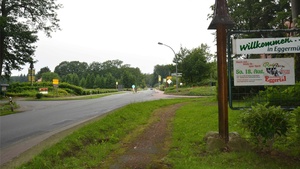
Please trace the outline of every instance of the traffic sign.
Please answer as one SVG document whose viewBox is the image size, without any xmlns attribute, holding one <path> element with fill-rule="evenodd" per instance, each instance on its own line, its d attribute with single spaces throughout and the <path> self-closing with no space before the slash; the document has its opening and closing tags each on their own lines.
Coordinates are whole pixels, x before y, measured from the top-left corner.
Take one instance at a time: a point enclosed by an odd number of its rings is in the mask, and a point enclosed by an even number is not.
<svg viewBox="0 0 300 169">
<path fill-rule="evenodd" d="M 167 82 L 168 84 L 172 83 L 172 80 L 168 79 Z"/>
<path fill-rule="evenodd" d="M 53 85 L 58 85 L 59 83 L 59 79 L 53 79 Z"/>
<path fill-rule="evenodd" d="M 177 77 L 182 77 L 182 73 L 177 73 Z M 176 77 L 176 73 L 171 73 L 171 77 L 172 76 Z"/>
</svg>

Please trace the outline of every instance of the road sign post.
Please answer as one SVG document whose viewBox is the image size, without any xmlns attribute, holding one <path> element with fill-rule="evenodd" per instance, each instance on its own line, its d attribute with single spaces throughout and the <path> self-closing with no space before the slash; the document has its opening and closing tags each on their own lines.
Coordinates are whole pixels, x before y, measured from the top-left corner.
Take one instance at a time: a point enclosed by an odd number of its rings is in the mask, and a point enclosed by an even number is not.
<svg viewBox="0 0 300 169">
<path fill-rule="evenodd" d="M 59 82 L 59 79 L 53 79 L 53 87 L 54 87 L 56 91 L 56 95 L 58 96 L 58 90 L 57 90 Z"/>
</svg>

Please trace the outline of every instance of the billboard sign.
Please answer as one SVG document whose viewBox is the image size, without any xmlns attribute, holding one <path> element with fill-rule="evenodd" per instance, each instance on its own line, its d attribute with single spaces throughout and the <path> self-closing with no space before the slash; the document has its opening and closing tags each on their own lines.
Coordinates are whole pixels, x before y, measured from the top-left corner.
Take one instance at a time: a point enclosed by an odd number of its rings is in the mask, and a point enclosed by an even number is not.
<svg viewBox="0 0 300 169">
<path fill-rule="evenodd" d="M 268 54 L 289 53 L 300 53 L 300 37 L 283 37 L 281 38 L 266 38 L 246 39 L 233 39 L 233 54 Z"/>
<path fill-rule="evenodd" d="M 294 58 L 275 58 L 273 59 L 244 59 L 234 60 L 234 86 L 244 86 L 265 85 L 295 85 L 294 62 Z"/>
</svg>

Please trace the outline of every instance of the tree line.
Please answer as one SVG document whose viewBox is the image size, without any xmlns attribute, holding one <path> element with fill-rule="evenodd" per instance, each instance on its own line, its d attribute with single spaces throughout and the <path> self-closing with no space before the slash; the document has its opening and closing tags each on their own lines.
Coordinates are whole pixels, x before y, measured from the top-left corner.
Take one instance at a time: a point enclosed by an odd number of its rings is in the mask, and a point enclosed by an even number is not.
<svg viewBox="0 0 300 169">
<path fill-rule="evenodd" d="M 36 78 L 45 81 L 52 81 L 52 79 L 58 79 L 62 82 L 66 82 L 68 83 L 86 88 L 116 88 L 116 85 L 121 85 L 126 88 L 130 88 L 134 84 L 142 88 L 146 87 L 146 82 L 143 80 L 145 75 L 141 73 L 140 69 L 131 67 L 127 64 L 123 64 L 123 61 L 117 60 L 109 60 L 102 63 L 98 62 L 92 62 L 90 65 L 85 62 L 73 61 L 67 62 L 69 61 L 62 61 L 59 65 L 55 67 L 54 72 L 51 72 L 48 67 L 44 67 L 37 73 Z"/>
<path fill-rule="evenodd" d="M 130 88 L 133 84 L 138 87 L 142 88 L 149 87 L 153 87 L 167 82 L 159 81 L 158 77 L 161 76 L 162 80 L 176 71 L 176 63 L 165 65 L 155 65 L 152 74 L 142 74 L 139 68 L 134 68 L 127 64 L 123 64 L 123 61 L 119 60 L 109 60 L 101 63 L 95 61 L 90 64 L 78 61 L 64 61 L 55 67 L 53 72 L 47 67 L 43 67 L 36 73 L 35 78 L 36 81 L 50 82 L 54 79 L 59 79 L 60 82 L 65 82 L 85 88 L 117 88 L 116 84 L 121 85 L 125 88 Z M 216 81 L 217 76 L 216 63 L 212 54 L 210 53 L 209 48 L 206 44 L 202 44 L 201 46 L 191 49 L 181 47 L 179 51 L 176 55 L 176 59 L 174 58 L 175 63 L 177 60 L 178 73 L 182 73 L 182 77 L 179 78 L 180 82 L 187 86 L 202 85 L 206 85 Z M 10 78 L 11 82 L 17 81 L 20 82 L 28 81 L 27 75 L 21 75 L 19 76 Z M 175 77 L 172 78 L 174 85 L 175 83 Z"/>
<path fill-rule="evenodd" d="M 168 65 L 155 65 L 153 75 L 142 75 L 138 68 L 132 68 L 127 65 L 123 65 L 122 61 L 109 61 L 102 63 L 95 62 L 89 65 L 83 62 L 81 63 L 76 61 L 60 63 L 54 71 L 63 81 L 69 81 L 87 87 L 110 87 L 114 86 L 116 81 L 120 81 L 126 86 L 130 86 L 128 81 L 140 84 L 141 86 L 158 84 L 158 76 L 165 77 L 175 72 L 175 65 L 178 64 L 178 71 L 184 76 L 180 79 L 183 83 L 190 84 L 202 84 L 209 79 L 215 79 L 216 73 L 215 62 L 210 59 L 211 55 L 207 54 L 207 46 L 202 44 L 198 44 L 202 46 L 189 50 L 181 47 L 172 64 Z M 37 34 L 40 31 L 44 32 L 47 36 L 51 37 L 51 33 L 60 29 L 57 11 L 63 6 L 54 0 L 37 0 L 33 2 L 29 1 L 13 1 L 1 0 L 0 19 L 0 76 L 2 80 L 10 78 L 12 70 L 19 70 L 27 63 L 34 63 L 34 53 L 36 49 L 35 43 L 39 40 Z M 270 30 L 298 28 L 300 24 L 299 13 L 300 9 L 298 0 L 228 0 L 228 5 L 229 13 L 235 23 L 233 29 L 240 30 L 272 29 Z M 270 34 L 262 33 L 256 33 L 244 35 L 236 35 L 242 38 L 261 37 L 278 37 L 291 36 L 291 34 L 274 32 Z M 294 54 L 296 74 L 296 80 L 300 80 L 300 55 Z M 82 71 L 75 71 L 73 66 L 77 64 L 85 69 L 78 68 Z M 271 57 L 292 57 L 289 55 L 275 55 Z M 299 36 L 300 32 L 296 32 L 293 36 Z M 248 57 L 255 58 L 260 56 L 253 55 Z M 96 78 L 98 82 L 93 84 Z M 212 5 L 212 12 L 215 6 Z M 233 56 L 236 57 L 243 57 L 245 56 Z M 212 13 L 208 17 L 212 17 Z M 91 73 L 87 74 L 88 70 Z"/>
</svg>

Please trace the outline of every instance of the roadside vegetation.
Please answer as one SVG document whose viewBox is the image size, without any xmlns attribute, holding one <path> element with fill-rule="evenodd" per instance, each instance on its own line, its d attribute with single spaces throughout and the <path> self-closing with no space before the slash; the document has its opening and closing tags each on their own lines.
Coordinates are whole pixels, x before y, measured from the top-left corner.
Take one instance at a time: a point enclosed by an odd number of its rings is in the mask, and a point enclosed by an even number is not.
<svg viewBox="0 0 300 169">
<path fill-rule="evenodd" d="M 291 111 L 282 110 L 281 108 L 273 105 L 263 104 L 258 104 L 247 110 L 233 110 L 229 109 L 229 133 L 237 133 L 241 137 L 242 141 L 234 143 L 234 147 L 225 148 L 220 148 L 219 145 L 211 145 L 205 138 L 208 132 L 218 132 L 218 112 L 216 94 L 216 90 L 214 86 L 201 87 L 179 88 L 178 92 L 182 95 L 209 96 L 214 97 L 170 99 L 131 104 L 110 113 L 96 121 L 88 124 L 64 138 L 59 142 L 47 148 L 28 162 L 20 166 L 13 166 L 21 169 L 26 168 L 99 168 L 108 166 L 112 163 L 111 159 L 117 155 L 121 155 L 126 150 L 122 145 L 131 142 L 140 134 L 154 121 L 159 119 L 153 119 L 155 111 L 170 105 L 181 103 L 186 104 L 176 111 L 176 114 L 170 125 L 171 131 L 171 138 L 164 143 L 169 149 L 167 156 L 156 163 L 166 168 L 233 168 L 281 168 L 286 169 L 300 168 L 300 109 L 299 107 Z M 98 94 L 80 96 L 80 99 L 87 99 L 99 97 L 110 93 Z M 171 94 L 176 93 L 176 87 L 170 87 L 165 89 L 165 94 Z M 72 97 L 56 97 L 55 99 L 75 99 Z M 18 164 L 9 164 L 5 167 Z M 52 98 L 40 98 L 48 100 Z"/>
<path fill-rule="evenodd" d="M 68 100 L 87 99 L 91 99 L 96 98 L 103 97 L 108 95 L 117 93 L 119 91 L 116 89 L 85 89 L 81 87 L 66 83 L 61 83 L 56 89 L 51 82 L 47 82 L 35 83 L 31 84 L 30 82 L 24 82 L 20 83 L 16 82 L 10 84 L 9 89 L 5 94 L 6 97 L 2 97 L 0 100 L 0 116 L 5 115 L 11 114 L 19 112 L 17 108 L 19 107 L 17 100 L 20 98 L 27 100 L 38 100 L 42 101 L 51 100 Z M 9 97 L 12 97 L 13 102 L 13 112 L 11 106 L 9 102 Z M 39 89 L 47 89 L 47 94 L 40 93 Z"/>
<path fill-rule="evenodd" d="M 244 112 L 237 110 L 229 110 L 229 128 L 230 132 L 237 132 L 244 140 L 242 148 L 234 151 L 228 150 L 211 149 L 204 138 L 207 133 L 211 131 L 218 131 L 218 112 L 216 99 L 212 97 L 196 98 L 158 100 L 149 102 L 131 104 L 115 111 L 111 113 L 99 120 L 83 127 L 65 138 L 60 142 L 42 152 L 27 163 L 17 168 L 99 168 L 110 163 L 110 153 L 121 154 L 126 150 L 121 148 L 123 144 L 131 141 L 149 125 L 153 121 L 152 117 L 154 111 L 163 107 L 173 104 L 186 102 L 186 104 L 176 111 L 175 119 L 171 122 L 172 134 L 171 140 L 166 141 L 167 147 L 170 148 L 167 156 L 158 162 L 166 168 L 236 168 L 238 169 L 243 168 L 279 168 L 288 169 L 300 167 L 299 124 L 297 127 L 297 117 L 299 121 L 299 108 L 297 113 L 293 112 L 288 122 L 291 127 L 286 131 L 286 136 L 278 137 L 275 140 L 271 151 L 261 151 L 251 137 L 251 131 L 246 130 L 240 123 Z"/>
<path fill-rule="evenodd" d="M 186 87 L 179 87 L 178 89 L 178 93 L 176 90 L 176 86 L 173 87 L 165 88 L 164 93 L 167 94 L 178 95 L 195 96 L 216 96 L 216 86 L 204 86 Z"/>
<path fill-rule="evenodd" d="M 15 108 L 18 108 L 18 106 L 15 101 L 14 103 L 13 101 L 12 105 L 10 104 L 9 99 L 6 99 L 3 101 L 0 100 L 0 116 L 12 114 L 18 112 L 13 110 L 17 109 Z"/>
<path fill-rule="evenodd" d="M 292 141 L 286 137 L 281 140 L 277 140 L 275 144 L 272 152 L 263 152 L 258 150 L 255 144 L 251 139 L 251 133 L 244 129 L 240 124 L 243 112 L 236 110 L 229 110 L 229 132 L 236 132 L 240 134 L 242 138 L 248 142 L 241 145 L 238 145 L 244 142 L 235 142 L 235 146 L 240 147 L 235 151 L 231 151 L 226 149 L 221 151 L 211 148 L 203 139 L 208 131 L 218 131 L 218 123 L 217 102 L 205 98 L 187 105 L 186 105 L 176 112 L 176 116 L 173 123 L 173 133 L 171 149 L 166 160 L 175 168 L 214 168 L 218 169 L 229 168 L 234 168 L 238 169 L 243 168 L 255 169 L 260 168 L 300 168 L 300 147 L 296 140 Z M 296 138 L 295 133 L 291 132 L 289 136 Z M 282 152 L 277 151 L 280 148 Z"/>
</svg>

